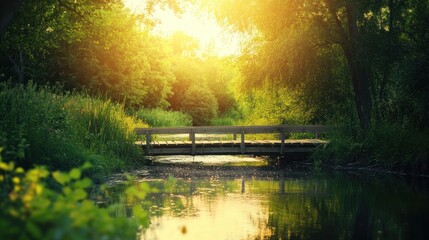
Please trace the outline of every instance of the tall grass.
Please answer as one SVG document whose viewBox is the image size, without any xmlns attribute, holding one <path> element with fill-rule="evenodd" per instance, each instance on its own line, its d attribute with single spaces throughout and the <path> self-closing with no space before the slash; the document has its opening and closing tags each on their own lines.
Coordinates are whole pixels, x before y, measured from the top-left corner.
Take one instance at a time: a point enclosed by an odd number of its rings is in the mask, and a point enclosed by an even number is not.
<svg viewBox="0 0 429 240">
<path fill-rule="evenodd" d="M 241 113 L 237 110 L 233 108 L 227 112 L 222 115 L 212 119 L 211 118 L 210 125 L 215 126 L 234 126 L 239 125 L 243 122 Z"/>
<path fill-rule="evenodd" d="M 126 115 L 122 106 L 100 98 L 93 98 L 80 94 L 62 94 L 59 88 L 39 87 L 33 84 L 25 86 L 15 86 L 5 83 L 0 83 L 0 145 L 4 147 L 3 157 L 14 161 L 27 168 L 35 165 L 46 165 L 54 169 L 61 169 L 65 170 L 82 165 L 86 160 L 93 164 L 92 172 L 93 176 L 98 177 L 105 176 L 112 172 L 135 166 L 141 155 L 140 150 L 134 144 L 136 137 L 132 130 L 137 126 L 142 126 L 141 122 L 136 121 Z"/>
<path fill-rule="evenodd" d="M 137 118 L 147 123 L 152 127 L 169 127 L 188 126 L 192 126 L 192 119 L 190 115 L 181 112 L 164 110 L 165 109 L 140 109 L 134 113 Z"/>
<path fill-rule="evenodd" d="M 134 119 L 126 114 L 122 105 L 104 99 L 91 97 L 80 95 L 73 95 L 65 102 L 64 107 L 72 141 L 76 142 L 84 146 L 88 151 L 102 156 L 102 158 L 96 155 L 91 159 L 95 164 L 96 168 L 92 171 L 104 171 L 107 173 L 124 169 L 134 166 L 140 162 L 142 154 L 136 147 L 134 143 L 136 139 L 134 128 L 139 127 L 146 127 L 147 125 Z"/>
<path fill-rule="evenodd" d="M 330 142 L 326 147 L 318 149 L 311 157 L 318 163 L 328 162 L 336 164 L 345 165 L 353 163 L 357 163 L 363 165 L 381 167 L 397 171 L 412 172 L 429 172 L 428 166 L 429 160 L 429 130 L 422 130 L 391 123 L 393 124 L 380 124 L 370 130 L 364 135 L 357 126 L 344 126 L 340 127 L 335 131 L 330 133 L 328 137 Z"/>
</svg>

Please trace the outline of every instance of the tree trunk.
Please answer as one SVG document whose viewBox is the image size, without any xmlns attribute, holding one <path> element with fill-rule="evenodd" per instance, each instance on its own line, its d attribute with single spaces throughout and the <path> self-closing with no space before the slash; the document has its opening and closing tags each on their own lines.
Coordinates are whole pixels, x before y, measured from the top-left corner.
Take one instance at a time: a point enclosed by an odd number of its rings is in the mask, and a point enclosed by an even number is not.
<svg viewBox="0 0 429 240">
<path fill-rule="evenodd" d="M 365 131 L 369 129 L 371 125 L 371 120 L 372 104 L 370 90 L 370 80 L 367 65 L 361 53 L 361 50 L 359 46 L 359 39 L 357 25 L 357 21 L 355 13 L 355 9 L 351 2 L 348 2 L 347 6 L 348 38 L 342 45 L 351 73 L 351 77 L 355 99 L 356 106 L 361 128 Z"/>
</svg>

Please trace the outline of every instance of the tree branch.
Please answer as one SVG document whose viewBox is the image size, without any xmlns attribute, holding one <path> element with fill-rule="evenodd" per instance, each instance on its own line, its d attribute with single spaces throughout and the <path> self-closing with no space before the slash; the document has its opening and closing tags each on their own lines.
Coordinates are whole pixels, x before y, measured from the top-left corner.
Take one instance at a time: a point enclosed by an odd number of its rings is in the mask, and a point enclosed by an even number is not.
<svg viewBox="0 0 429 240">
<path fill-rule="evenodd" d="M 60 6 L 74 13 L 80 17 L 85 21 L 89 23 L 91 22 L 85 17 L 87 16 L 85 16 L 74 7 L 69 5 L 62 0 L 57 0 L 59 4 L 59 6 Z"/>
</svg>

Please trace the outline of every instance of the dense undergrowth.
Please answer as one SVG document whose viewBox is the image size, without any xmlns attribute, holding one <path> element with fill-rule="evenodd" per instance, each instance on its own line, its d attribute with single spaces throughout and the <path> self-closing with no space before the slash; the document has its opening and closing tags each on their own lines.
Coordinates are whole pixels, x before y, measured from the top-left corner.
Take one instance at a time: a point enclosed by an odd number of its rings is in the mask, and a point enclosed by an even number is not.
<svg viewBox="0 0 429 240">
<path fill-rule="evenodd" d="M 0 145 L 4 147 L 2 155 L 7 161 L 14 161 L 20 166 L 27 168 L 37 165 L 45 165 L 52 169 L 68 170 L 81 165 L 85 162 L 91 163 L 94 167 L 87 172 L 94 179 L 100 179 L 115 171 L 119 171 L 134 167 L 142 161 L 140 149 L 134 145 L 136 138 L 134 131 L 135 127 L 148 126 L 126 114 L 122 105 L 104 99 L 91 97 L 81 94 L 63 94 L 58 88 L 40 87 L 30 84 L 23 86 L 13 86 L 3 82 L 0 86 L 0 108 L 3 112 L 0 116 Z"/>
<path fill-rule="evenodd" d="M 192 117 L 189 115 L 181 112 L 175 111 L 170 111 L 158 108 L 156 109 L 141 109 L 137 111 L 133 111 L 134 116 L 153 127 L 169 127 L 188 126 L 192 125 Z"/>
<path fill-rule="evenodd" d="M 377 124 L 364 135 L 359 127 L 350 125 L 343 125 L 328 134 L 329 144 L 322 148 L 316 149 L 311 158 L 315 161 L 316 165 L 327 164 L 371 167 L 410 173 L 429 173 L 428 165 L 429 155 L 429 131 L 418 129 L 397 124 Z"/>
<path fill-rule="evenodd" d="M 143 210 L 139 204 L 134 204 L 132 211 L 134 218 L 129 218 L 125 213 L 119 214 L 117 206 L 111 205 L 105 208 L 98 207 L 90 197 L 89 190 L 93 183 L 88 177 L 82 177 L 82 172 L 92 167 L 87 163 L 79 168 L 72 168 L 69 172 L 49 171 L 42 167 L 36 167 L 25 170 L 21 167 L 15 165 L 13 161 L 5 163 L 0 155 L 0 230 L 0 239 L 136 239 L 136 234 L 139 226 L 147 226 L 149 221 L 147 213 Z M 152 191 L 147 184 L 142 183 L 128 188 L 126 200 L 141 202 L 145 197 L 147 192 Z"/>
<path fill-rule="evenodd" d="M 148 216 L 137 203 L 132 210 L 133 218 L 129 218 L 124 210 L 118 212 L 117 206 L 111 204 L 105 208 L 98 207 L 93 200 L 95 196 L 89 194 L 94 181 L 100 181 L 111 173 L 126 170 L 140 165 L 143 159 L 139 148 L 134 145 L 136 138 L 133 128 L 148 126 L 126 114 L 122 105 L 104 99 L 91 97 L 81 94 L 63 94 L 59 88 L 39 87 L 33 84 L 12 86 L 11 84 L 0 83 L 0 230 L 0 239 L 135 239 L 138 227 L 148 225 Z M 149 188 L 143 186 L 138 191 L 135 187 L 127 189 L 127 197 L 122 201 L 142 201 Z"/>
</svg>

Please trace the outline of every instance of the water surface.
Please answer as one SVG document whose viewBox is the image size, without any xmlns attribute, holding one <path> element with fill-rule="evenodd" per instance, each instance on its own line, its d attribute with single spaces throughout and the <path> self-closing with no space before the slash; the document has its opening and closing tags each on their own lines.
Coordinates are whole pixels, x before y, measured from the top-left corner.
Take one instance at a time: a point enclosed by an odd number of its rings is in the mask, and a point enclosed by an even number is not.
<svg viewBox="0 0 429 240">
<path fill-rule="evenodd" d="M 266 159 L 229 157 L 165 158 L 156 160 L 156 164 L 136 172 L 140 181 L 146 182 L 159 192 L 149 194 L 143 205 L 150 216 L 150 224 L 140 232 L 140 239 L 429 239 L 428 229 L 429 225 L 429 195 L 428 180 L 420 178 L 407 178 L 399 176 L 328 170 L 316 173 L 310 169 L 291 165 L 281 169 L 268 163 Z"/>
</svg>

